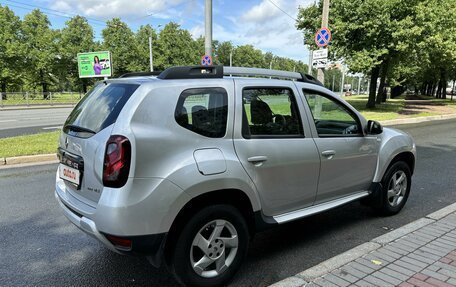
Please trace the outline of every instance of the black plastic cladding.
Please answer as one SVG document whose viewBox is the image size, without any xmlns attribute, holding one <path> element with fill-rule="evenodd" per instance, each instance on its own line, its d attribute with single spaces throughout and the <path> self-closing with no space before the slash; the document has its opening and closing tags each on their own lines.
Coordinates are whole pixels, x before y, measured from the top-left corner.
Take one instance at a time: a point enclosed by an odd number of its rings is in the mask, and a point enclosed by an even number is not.
<svg viewBox="0 0 456 287">
<path fill-rule="evenodd" d="M 162 79 L 188 79 L 219 78 L 223 78 L 224 74 L 223 73 L 223 66 L 178 66 L 176 67 L 171 67 L 163 71 L 157 78 Z"/>
<path fill-rule="evenodd" d="M 122 74 L 119 78 L 137 77 L 142 76 L 156 76 L 160 75 L 162 71 L 154 71 L 152 72 L 134 72 Z"/>
</svg>

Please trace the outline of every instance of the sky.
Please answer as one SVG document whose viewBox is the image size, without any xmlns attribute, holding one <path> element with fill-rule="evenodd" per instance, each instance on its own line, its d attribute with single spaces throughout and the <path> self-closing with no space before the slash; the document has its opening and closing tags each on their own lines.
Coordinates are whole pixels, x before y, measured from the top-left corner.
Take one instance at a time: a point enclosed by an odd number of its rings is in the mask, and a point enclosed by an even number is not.
<svg viewBox="0 0 456 287">
<path fill-rule="evenodd" d="M 0 5 L 10 7 L 20 18 L 35 8 L 45 8 L 41 11 L 47 14 L 54 29 L 60 29 L 71 16 L 78 14 L 86 17 L 94 29 L 96 40 L 102 41 L 101 33 L 106 21 L 114 17 L 120 17 L 134 32 L 142 25 L 149 24 L 158 30 L 171 21 L 178 23 L 183 28 L 189 30 L 194 38 L 204 35 L 204 8 L 205 0 L 54 0 L 0 0 Z M 315 2 L 312 0 L 213 0 L 213 40 L 230 41 L 235 45 L 251 44 L 265 52 L 271 52 L 278 56 L 287 57 L 307 63 L 308 59 L 308 51 L 304 45 L 302 34 L 294 27 L 299 5 L 304 7 Z"/>
</svg>

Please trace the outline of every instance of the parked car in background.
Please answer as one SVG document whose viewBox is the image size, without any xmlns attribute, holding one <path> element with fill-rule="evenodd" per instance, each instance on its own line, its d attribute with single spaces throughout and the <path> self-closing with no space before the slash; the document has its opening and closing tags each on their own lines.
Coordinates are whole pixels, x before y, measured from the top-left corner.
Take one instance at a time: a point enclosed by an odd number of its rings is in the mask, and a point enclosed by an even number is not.
<svg viewBox="0 0 456 287">
<path fill-rule="evenodd" d="M 251 237 L 258 231 L 316 214 L 360 199 L 383 215 L 393 215 L 400 212 L 409 196 L 416 155 L 415 143 L 409 135 L 399 130 L 382 127 L 378 122 L 366 120 L 358 111 L 311 76 L 298 73 L 272 70 L 216 66 L 206 67 L 171 67 L 156 76 L 149 73 L 135 73 L 102 81 L 78 103 L 66 121 L 60 136 L 58 152 L 60 163 L 56 176 L 55 195 L 65 216 L 75 225 L 116 253 L 146 256 L 154 266 L 166 265 L 180 283 L 187 286 L 223 286 L 235 275 L 246 255 Z"/>
</svg>

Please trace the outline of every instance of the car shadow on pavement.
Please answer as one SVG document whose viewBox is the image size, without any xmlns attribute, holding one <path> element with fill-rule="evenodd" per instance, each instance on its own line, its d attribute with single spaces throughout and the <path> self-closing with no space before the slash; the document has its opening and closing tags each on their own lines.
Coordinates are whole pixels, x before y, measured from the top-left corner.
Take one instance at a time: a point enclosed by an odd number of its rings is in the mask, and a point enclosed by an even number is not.
<svg viewBox="0 0 456 287">
<path fill-rule="evenodd" d="M 119 255 L 107 249 L 100 243 L 76 228 L 62 214 L 50 221 L 48 212 L 43 211 L 32 217 L 22 220 L 0 221 L 1 252 L 0 269 L 1 286 L 134 286 L 178 286 L 170 274 L 162 266 L 159 270 L 151 266 L 145 258 Z"/>
</svg>

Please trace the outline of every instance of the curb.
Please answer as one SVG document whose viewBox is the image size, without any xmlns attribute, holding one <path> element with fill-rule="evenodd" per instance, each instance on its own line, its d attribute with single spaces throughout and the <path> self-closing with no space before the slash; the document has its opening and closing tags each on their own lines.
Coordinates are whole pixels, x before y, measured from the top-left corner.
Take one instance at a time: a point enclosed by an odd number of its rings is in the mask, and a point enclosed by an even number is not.
<svg viewBox="0 0 456 287">
<path fill-rule="evenodd" d="M 76 104 L 61 104 L 57 105 L 49 105 L 23 106 L 6 106 L 0 107 L 0 112 L 3 111 L 8 111 L 23 110 L 42 109 L 62 108 L 71 108 L 75 107 Z"/>
<path fill-rule="evenodd" d="M 0 166 L 10 165 L 14 165 L 30 163 L 52 162 L 59 160 L 58 159 L 56 154 L 43 154 L 41 155 L 34 155 L 26 156 L 12 157 L 0 158 Z"/>
<path fill-rule="evenodd" d="M 444 114 L 446 115 L 441 115 L 422 117 L 409 118 L 390 120 L 380 121 L 381 124 L 386 126 L 389 125 L 397 125 L 410 124 L 426 122 L 433 121 L 439 121 L 443 120 L 454 119 L 456 118 L 456 114 Z"/>
<path fill-rule="evenodd" d="M 401 238 L 423 227 L 439 220 L 456 211 L 456 203 L 453 203 L 424 217 L 414 221 L 399 228 L 371 240 L 354 248 L 333 257 L 319 264 L 305 270 L 295 275 L 273 284 L 268 287 L 295 287 L 302 286 L 351 262 L 375 250 Z"/>
</svg>

